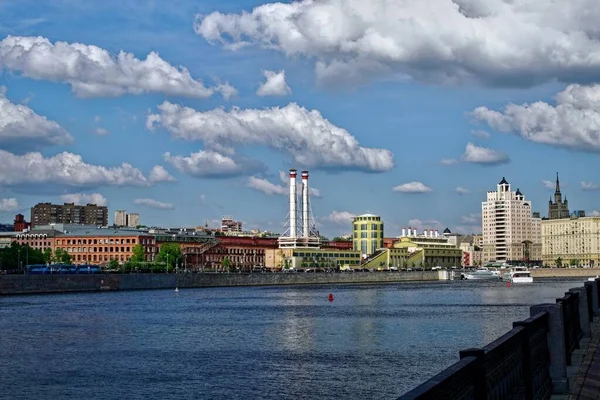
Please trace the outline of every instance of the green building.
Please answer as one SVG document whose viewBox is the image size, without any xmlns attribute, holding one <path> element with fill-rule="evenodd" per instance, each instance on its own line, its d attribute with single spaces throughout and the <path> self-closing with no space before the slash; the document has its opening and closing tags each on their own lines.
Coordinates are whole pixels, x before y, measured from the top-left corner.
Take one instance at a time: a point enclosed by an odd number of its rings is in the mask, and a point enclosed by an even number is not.
<svg viewBox="0 0 600 400">
<path fill-rule="evenodd" d="M 377 252 L 377 250 L 383 248 L 384 230 L 384 224 L 381 220 L 381 217 L 371 214 L 364 214 L 354 218 L 353 223 L 353 249 L 360 252 L 363 257 L 367 257 Z"/>
<path fill-rule="evenodd" d="M 406 236 L 401 238 L 391 247 L 380 251 L 368 259 L 361 267 L 372 269 L 395 267 L 402 269 L 413 268 L 419 268 L 430 269 L 437 266 L 448 268 L 453 267 L 460 267 L 462 260 L 462 250 L 451 243 L 444 237 L 412 237 Z"/>
</svg>

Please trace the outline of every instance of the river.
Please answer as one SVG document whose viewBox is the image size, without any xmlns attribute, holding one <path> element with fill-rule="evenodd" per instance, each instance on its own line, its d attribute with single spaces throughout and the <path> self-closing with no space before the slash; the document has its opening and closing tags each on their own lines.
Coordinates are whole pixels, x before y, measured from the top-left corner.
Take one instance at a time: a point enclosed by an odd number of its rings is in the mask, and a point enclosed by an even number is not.
<svg viewBox="0 0 600 400">
<path fill-rule="evenodd" d="M 16 296 L 0 298 L 0 398 L 15 399 L 360 399 L 370 398 L 393 399 L 456 361 L 460 349 L 485 345 L 510 329 L 513 321 L 529 317 L 529 305 L 554 301 L 570 288 L 583 285 L 584 278 L 573 280 L 538 280 L 533 284 L 507 287 L 505 283 L 464 281 L 375 285 L 338 285 L 287 287 L 249 287 L 148 291 Z M 328 302 L 328 293 L 334 294 L 334 301 Z"/>
</svg>

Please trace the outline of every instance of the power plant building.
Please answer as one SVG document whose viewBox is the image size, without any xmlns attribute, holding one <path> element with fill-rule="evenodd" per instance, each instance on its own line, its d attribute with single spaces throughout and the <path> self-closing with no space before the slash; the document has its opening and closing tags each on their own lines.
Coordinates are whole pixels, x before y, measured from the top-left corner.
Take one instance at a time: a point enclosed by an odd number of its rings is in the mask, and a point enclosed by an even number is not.
<svg viewBox="0 0 600 400">
<path fill-rule="evenodd" d="M 384 248 L 384 224 L 381 220 L 381 217 L 371 214 L 364 214 L 354 218 L 353 223 L 353 249 L 356 251 L 360 251 L 363 257 L 367 257 L 372 254 L 373 254 L 379 249 Z"/>
</svg>

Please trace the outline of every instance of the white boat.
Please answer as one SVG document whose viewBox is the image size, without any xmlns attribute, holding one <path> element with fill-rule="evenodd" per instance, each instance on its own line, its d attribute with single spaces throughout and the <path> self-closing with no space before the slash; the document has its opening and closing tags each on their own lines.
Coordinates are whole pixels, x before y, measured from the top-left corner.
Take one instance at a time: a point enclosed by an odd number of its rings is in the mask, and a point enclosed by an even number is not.
<svg viewBox="0 0 600 400">
<path fill-rule="evenodd" d="M 461 279 L 472 280 L 485 280 L 498 279 L 501 277 L 497 271 L 492 271 L 486 268 L 481 268 L 476 270 L 461 273 Z"/>
<path fill-rule="evenodd" d="M 589 276 L 588 281 L 597 281 L 595 280 L 599 278 L 599 277 L 598 275 L 595 277 L 590 277 Z"/>
<path fill-rule="evenodd" d="M 533 278 L 529 270 L 525 267 L 514 267 L 509 271 L 503 274 L 503 279 L 512 283 L 533 283 Z"/>
</svg>

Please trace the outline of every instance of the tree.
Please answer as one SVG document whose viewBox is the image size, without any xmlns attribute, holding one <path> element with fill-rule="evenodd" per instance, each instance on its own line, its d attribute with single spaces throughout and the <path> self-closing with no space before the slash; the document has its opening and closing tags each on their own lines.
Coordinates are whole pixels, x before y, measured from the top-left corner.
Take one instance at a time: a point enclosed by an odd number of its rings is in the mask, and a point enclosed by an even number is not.
<svg viewBox="0 0 600 400">
<path fill-rule="evenodd" d="M 71 264 L 72 262 L 72 256 L 65 250 L 61 248 L 56 248 L 54 258 L 56 262 L 57 262 L 65 264 Z"/>
<path fill-rule="evenodd" d="M 54 261 L 53 256 L 52 249 L 50 248 L 46 248 L 43 253 L 45 262 L 46 263 L 48 264 Z"/>
<path fill-rule="evenodd" d="M 174 269 L 178 262 L 182 257 L 182 253 L 180 245 L 177 243 L 163 243 L 160 247 L 160 249 L 156 257 L 156 261 L 165 264 L 166 268 L 166 272 Z"/>
<path fill-rule="evenodd" d="M 560 268 L 561 266 L 562 268 L 562 258 L 560 257 L 558 257 L 555 261 L 556 266 Z"/>
<path fill-rule="evenodd" d="M 573 259 L 569 260 L 569 265 L 572 266 L 578 266 L 579 264 L 579 260 L 577 259 Z"/>
<path fill-rule="evenodd" d="M 231 273 L 234 269 L 235 271 L 235 268 L 231 261 L 228 257 L 225 257 L 222 262 L 222 265 L 223 269 L 229 270 Z"/>
<path fill-rule="evenodd" d="M 132 249 L 132 255 L 130 259 L 130 260 L 132 264 L 136 264 L 141 263 L 145 261 L 145 251 L 144 247 L 140 244 L 136 244 Z"/>
<path fill-rule="evenodd" d="M 110 259 L 109 263 L 108 264 L 108 268 L 112 270 L 117 269 L 119 268 L 119 264 L 117 260 L 115 259 Z"/>
<path fill-rule="evenodd" d="M 349 238 L 339 237 L 341 236 L 337 236 L 333 238 L 332 241 L 337 242 L 339 241 L 348 242 L 353 240 Z"/>
</svg>

